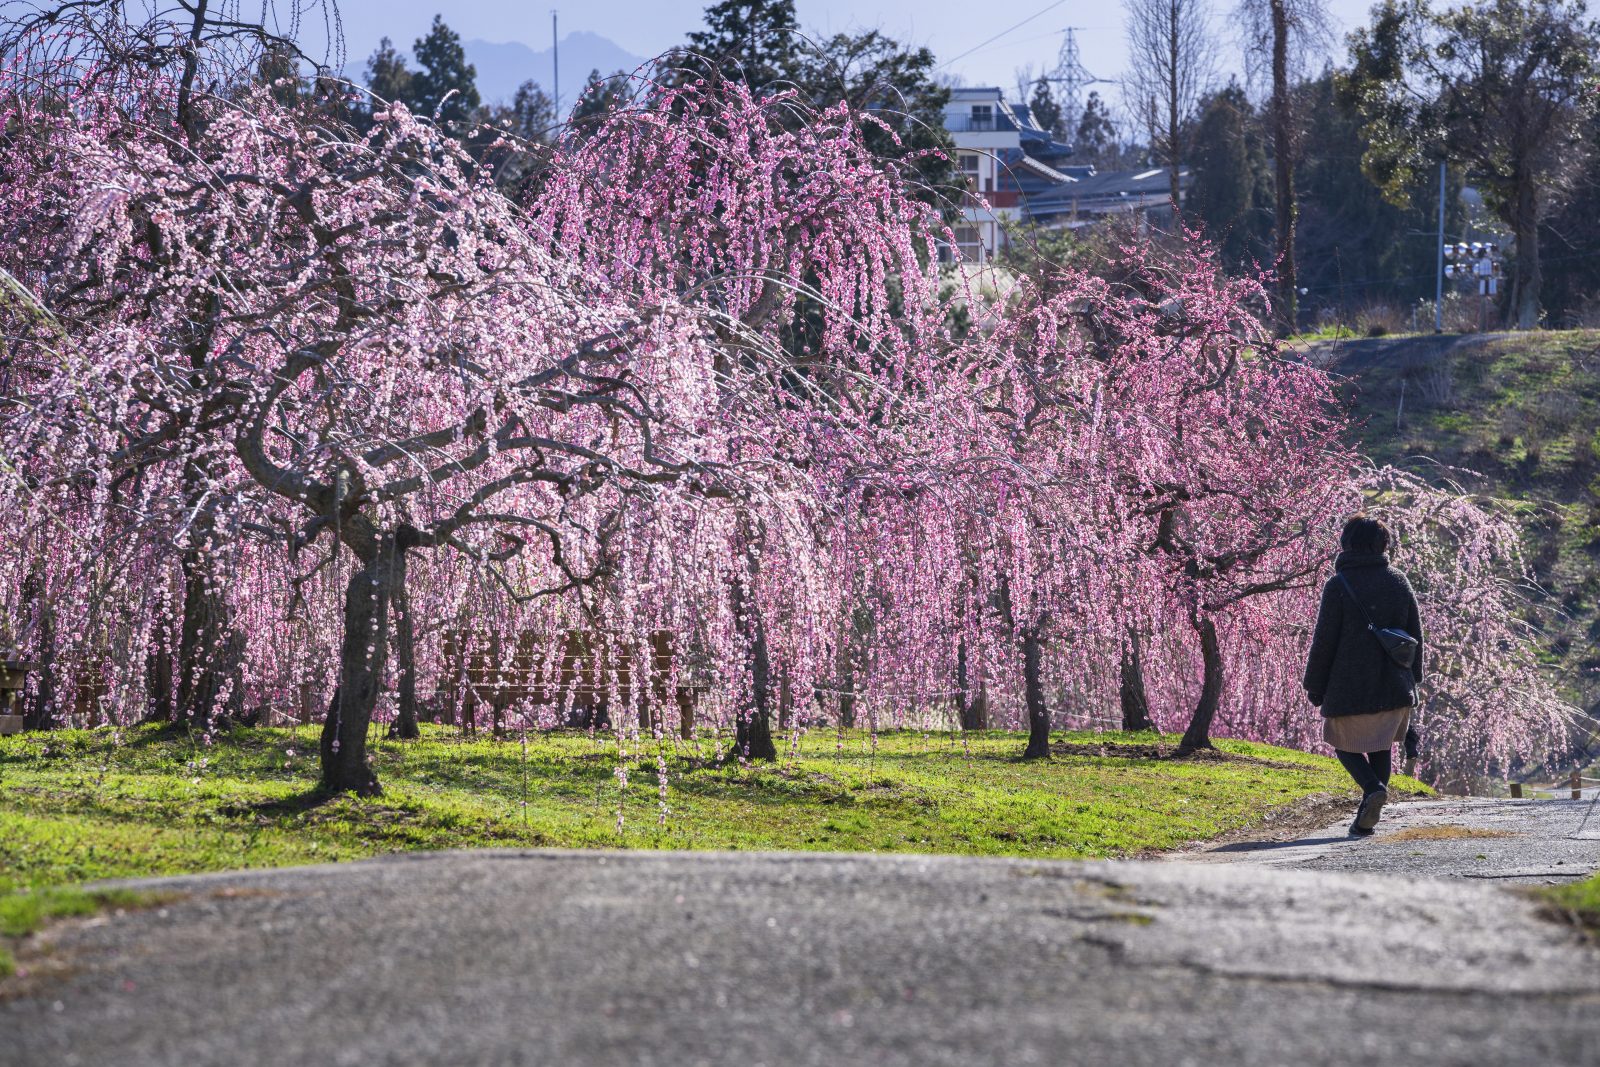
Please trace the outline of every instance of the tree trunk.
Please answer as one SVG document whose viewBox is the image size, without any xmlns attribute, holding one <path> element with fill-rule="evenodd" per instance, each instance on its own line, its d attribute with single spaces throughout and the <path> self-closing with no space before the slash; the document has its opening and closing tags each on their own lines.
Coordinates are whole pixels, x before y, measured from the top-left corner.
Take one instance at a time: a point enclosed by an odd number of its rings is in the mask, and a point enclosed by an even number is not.
<svg viewBox="0 0 1600 1067">
<path fill-rule="evenodd" d="M 1542 285 L 1542 268 L 1540 254 L 1538 197 L 1537 188 L 1532 180 L 1525 178 L 1518 183 L 1516 214 L 1512 222 L 1516 245 L 1515 268 L 1509 313 L 1518 330 L 1532 330 L 1538 328 L 1540 315 L 1540 292 Z"/>
<path fill-rule="evenodd" d="M 847 730 L 856 726 L 856 672 L 855 668 L 857 633 L 852 619 L 846 628 L 844 639 L 838 654 L 838 681 L 839 691 L 837 696 L 839 725 Z"/>
<path fill-rule="evenodd" d="M 165 607 L 156 618 L 155 625 L 156 631 L 146 658 L 147 664 L 146 671 L 148 703 L 143 721 L 147 723 L 169 723 L 174 719 L 175 701 L 173 670 L 173 651 L 171 645 L 171 618 Z"/>
<path fill-rule="evenodd" d="M 793 688 L 789 672 L 786 670 L 780 674 L 779 689 L 779 729 L 786 732 L 792 728 L 794 704 Z"/>
<path fill-rule="evenodd" d="M 24 585 L 23 598 L 25 603 L 31 599 L 37 599 L 37 660 L 39 664 L 37 679 L 31 700 L 26 703 L 23 714 L 23 727 L 28 730 L 47 730 L 56 726 L 54 615 L 45 593 L 45 579 L 43 573 L 35 572 Z"/>
<path fill-rule="evenodd" d="M 1120 671 L 1120 702 L 1123 731 L 1153 731 L 1155 726 L 1149 715 L 1149 708 L 1143 673 L 1139 634 L 1130 626 L 1122 648 Z"/>
<path fill-rule="evenodd" d="M 1170 194 L 1175 232 L 1181 223 L 1182 216 L 1181 205 L 1180 154 L 1179 147 L 1181 120 L 1180 78 L 1185 58 L 1182 54 L 1182 31 L 1179 4 L 1169 3 L 1168 8 L 1170 22 L 1167 35 L 1169 50 L 1167 73 L 1167 147 Z"/>
<path fill-rule="evenodd" d="M 389 731 L 389 737 L 408 740 L 420 738 L 416 675 L 414 621 L 412 617 L 407 584 L 407 561 L 404 549 L 396 548 L 394 569 L 395 581 L 393 596 L 395 640 L 394 652 L 397 660 L 397 716 Z"/>
<path fill-rule="evenodd" d="M 696 699 L 694 691 L 686 686 L 677 686 L 675 696 L 680 718 L 680 737 L 686 741 L 692 740 L 694 728 Z"/>
<path fill-rule="evenodd" d="M 339 680 L 332 697 L 320 742 L 321 785 L 325 790 L 371 796 L 382 792 L 379 783 L 367 760 L 366 743 L 373 710 L 381 687 L 389 646 L 388 623 L 396 576 L 396 548 L 393 535 L 385 535 L 375 556 L 352 574 L 346 591 Z"/>
<path fill-rule="evenodd" d="M 242 638 L 229 624 L 227 608 L 204 550 L 211 544 L 204 519 L 197 519 L 197 534 L 203 547 L 189 548 L 182 556 L 184 591 L 178 660 L 177 721 L 193 726 L 203 726 L 217 718 L 236 714 L 243 695 L 241 682 Z"/>
<path fill-rule="evenodd" d="M 1273 36 L 1272 55 L 1273 96 L 1271 105 L 1273 146 L 1275 161 L 1275 203 L 1274 222 L 1279 290 L 1279 311 L 1285 333 L 1294 333 L 1298 319 L 1297 273 L 1294 249 L 1297 214 L 1293 178 L 1293 124 L 1287 66 L 1289 26 L 1285 0 L 1269 0 Z"/>
<path fill-rule="evenodd" d="M 1200 636 L 1203 670 L 1202 693 L 1176 754 L 1181 756 L 1190 754 L 1200 749 L 1211 749 L 1210 731 L 1220 702 L 1223 683 L 1223 662 L 1215 624 L 1209 616 L 1202 616 L 1196 625 Z"/>
<path fill-rule="evenodd" d="M 777 752 L 771 733 L 771 679 L 770 662 L 764 624 L 751 600 L 741 587 L 734 597 L 742 619 L 747 617 L 751 620 L 747 625 L 751 628 L 750 663 L 752 686 L 751 701 L 737 716 L 733 756 L 747 760 L 776 761 Z"/>
<path fill-rule="evenodd" d="M 191 142 L 196 138 L 197 130 L 193 110 L 193 85 L 199 70 L 203 36 L 207 21 L 207 11 L 209 0 L 197 0 L 190 10 L 192 20 L 187 48 L 184 53 L 184 66 L 180 77 L 177 107 L 177 117 Z"/>
<path fill-rule="evenodd" d="M 733 755 L 748 760 L 776 761 L 777 753 L 771 732 L 771 694 L 769 661 L 764 629 L 758 621 L 751 654 L 753 683 L 752 702 L 738 715 Z"/>
<path fill-rule="evenodd" d="M 971 680 L 971 671 L 966 640 L 962 638 L 958 644 L 957 655 L 957 694 L 960 723 L 962 730 L 984 730 L 988 728 L 986 688 L 980 683 L 975 692 Z"/>
<path fill-rule="evenodd" d="M 856 724 L 856 698 L 854 690 L 855 680 L 853 667 L 848 667 L 841 681 L 841 691 L 838 696 L 838 709 L 840 726 L 847 729 L 853 729 Z"/>
<path fill-rule="evenodd" d="M 1022 643 L 1026 706 L 1028 711 L 1029 737 L 1023 759 L 1049 758 L 1050 714 L 1044 698 L 1042 683 L 1042 654 L 1043 650 L 1042 629 L 1038 624 L 1023 630 Z"/>
</svg>

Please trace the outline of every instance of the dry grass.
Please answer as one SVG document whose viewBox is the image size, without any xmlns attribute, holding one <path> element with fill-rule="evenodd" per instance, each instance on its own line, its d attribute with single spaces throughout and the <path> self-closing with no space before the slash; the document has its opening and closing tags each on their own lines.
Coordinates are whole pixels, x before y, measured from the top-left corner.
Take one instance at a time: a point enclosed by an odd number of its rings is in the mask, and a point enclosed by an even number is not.
<svg viewBox="0 0 1600 1067">
<path fill-rule="evenodd" d="M 1444 825 L 1411 827 L 1384 836 L 1385 841 L 1392 843 L 1465 839 L 1504 838 L 1518 836 L 1513 832 L 1469 827 L 1451 824 Z"/>
</svg>

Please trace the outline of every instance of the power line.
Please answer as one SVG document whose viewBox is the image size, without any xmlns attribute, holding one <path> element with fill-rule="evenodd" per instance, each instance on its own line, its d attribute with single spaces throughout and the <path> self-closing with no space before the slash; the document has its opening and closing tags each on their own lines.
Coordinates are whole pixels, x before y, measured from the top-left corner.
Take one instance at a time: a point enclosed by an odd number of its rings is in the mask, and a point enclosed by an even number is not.
<svg viewBox="0 0 1600 1067">
<path fill-rule="evenodd" d="M 968 50 L 940 64 L 938 69 L 943 69 L 953 63 L 967 57 L 1034 20 L 1063 5 L 1067 0 L 1057 0 L 1042 9 Z"/>
</svg>

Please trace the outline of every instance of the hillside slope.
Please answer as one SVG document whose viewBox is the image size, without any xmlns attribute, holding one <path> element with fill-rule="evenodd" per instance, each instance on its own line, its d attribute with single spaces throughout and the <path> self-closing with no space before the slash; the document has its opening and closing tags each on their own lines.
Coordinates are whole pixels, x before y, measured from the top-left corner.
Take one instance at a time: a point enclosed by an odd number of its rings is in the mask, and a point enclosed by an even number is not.
<svg viewBox="0 0 1600 1067">
<path fill-rule="evenodd" d="M 1524 521 L 1528 558 L 1539 588 L 1531 592 L 1530 620 L 1540 628 L 1547 657 L 1572 700 L 1600 715 L 1600 331 L 1559 332 L 1367 339 L 1314 346 L 1308 355 L 1342 376 L 1363 449 L 1379 463 L 1390 463 L 1438 481 L 1454 480 L 1468 490 L 1512 502 Z"/>
</svg>

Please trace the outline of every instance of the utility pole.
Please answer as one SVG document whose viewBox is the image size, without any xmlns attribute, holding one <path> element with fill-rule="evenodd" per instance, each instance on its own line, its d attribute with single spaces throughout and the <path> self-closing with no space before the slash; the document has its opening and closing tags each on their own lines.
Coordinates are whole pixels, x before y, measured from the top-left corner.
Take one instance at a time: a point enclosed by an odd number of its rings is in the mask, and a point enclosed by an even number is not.
<svg viewBox="0 0 1600 1067">
<path fill-rule="evenodd" d="M 557 122 L 561 120 L 560 103 L 559 60 L 558 9 L 551 9 L 552 23 L 553 85 L 552 83 L 553 108 Z"/>
<path fill-rule="evenodd" d="M 1445 247 L 1445 209 L 1446 187 L 1446 163 L 1441 160 L 1439 169 L 1440 179 L 1438 222 L 1437 264 L 1435 314 L 1435 334 L 1442 334 L 1442 307 Z"/>
</svg>

